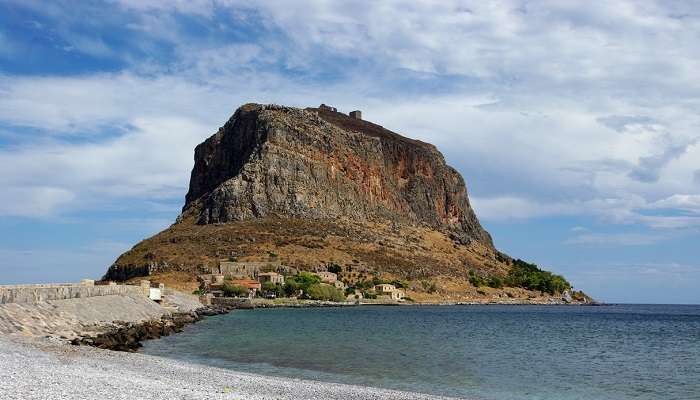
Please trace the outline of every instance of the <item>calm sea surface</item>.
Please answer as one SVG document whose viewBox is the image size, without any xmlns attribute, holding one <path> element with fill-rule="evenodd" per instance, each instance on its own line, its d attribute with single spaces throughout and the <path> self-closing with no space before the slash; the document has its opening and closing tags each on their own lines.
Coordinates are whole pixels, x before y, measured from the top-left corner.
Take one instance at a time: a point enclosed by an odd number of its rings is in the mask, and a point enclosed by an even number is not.
<svg viewBox="0 0 700 400">
<path fill-rule="evenodd" d="M 559 306 L 428 306 L 291 309 L 266 309 L 234 312 L 224 316 L 211 317 L 188 327 L 183 333 L 145 343 L 143 353 L 268 375 L 305 378 L 479 399 L 550 399 L 554 400 L 581 399 L 700 399 L 700 306 L 654 305 L 619 305 L 596 307 Z"/>
</svg>

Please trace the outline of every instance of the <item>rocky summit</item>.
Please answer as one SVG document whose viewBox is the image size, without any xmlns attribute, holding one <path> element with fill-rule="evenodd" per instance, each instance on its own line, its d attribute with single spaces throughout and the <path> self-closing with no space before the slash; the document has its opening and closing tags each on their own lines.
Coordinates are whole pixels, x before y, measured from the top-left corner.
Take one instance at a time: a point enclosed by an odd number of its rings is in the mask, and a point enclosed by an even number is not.
<svg viewBox="0 0 700 400">
<path fill-rule="evenodd" d="M 195 163 L 183 211 L 196 210 L 198 224 L 225 223 L 268 216 L 313 219 L 347 218 L 366 221 L 393 221 L 426 226 L 446 232 L 465 243 L 476 240 L 492 248 L 491 237 L 480 225 L 469 203 L 465 184 L 460 174 L 446 164 L 441 153 L 432 145 L 403 137 L 379 126 L 326 108 L 301 110 L 296 108 L 247 104 L 239 109 L 219 131 L 195 149 Z"/>
<path fill-rule="evenodd" d="M 361 118 L 359 112 L 344 114 L 329 106 L 303 109 L 275 105 L 245 104 L 216 133 L 196 147 L 190 183 L 182 213 L 171 227 L 139 244 L 119 257 L 106 274 L 106 279 L 127 280 L 138 276 L 155 275 L 195 286 L 194 275 L 208 272 L 222 260 L 255 261 L 273 261 L 301 270 L 324 270 L 330 265 L 341 268 L 346 281 L 368 279 L 379 275 L 396 279 L 438 282 L 437 287 L 464 292 L 470 275 L 505 276 L 511 268 L 512 260 L 495 249 L 491 237 L 480 224 L 470 204 L 464 179 L 455 169 L 447 165 L 442 154 L 431 144 L 405 137 Z"/>
</svg>

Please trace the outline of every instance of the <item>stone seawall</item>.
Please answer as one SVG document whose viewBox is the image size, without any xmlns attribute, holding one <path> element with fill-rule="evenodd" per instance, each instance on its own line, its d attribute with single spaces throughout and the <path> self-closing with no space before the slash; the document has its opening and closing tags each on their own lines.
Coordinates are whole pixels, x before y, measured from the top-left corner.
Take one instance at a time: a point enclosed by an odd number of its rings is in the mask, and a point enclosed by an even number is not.
<svg viewBox="0 0 700 400">
<path fill-rule="evenodd" d="M 127 296 L 143 296 L 143 291 L 139 286 L 119 285 L 113 285 L 93 286 L 81 284 L 40 284 L 38 285 L 12 285 L 0 286 L 0 304 L 19 303 L 29 303 L 31 304 L 53 300 L 65 300 L 69 299 L 116 295 Z"/>
<path fill-rule="evenodd" d="M 19 334 L 33 336 L 51 336 L 69 339 L 91 336 L 95 337 L 108 332 L 120 331 L 124 326 L 132 327 L 146 325 L 152 327 L 160 326 L 164 329 L 160 334 L 170 333 L 169 327 L 185 323 L 188 315 L 195 315 L 202 305 L 195 296 L 184 294 L 171 289 L 166 290 L 162 284 L 158 284 L 158 288 L 153 287 L 150 281 L 144 280 L 138 285 L 95 284 L 94 280 L 84 279 L 80 283 L 62 284 L 9 285 L 0 286 L 0 334 Z M 154 299 L 153 290 L 158 291 L 158 296 Z"/>
</svg>

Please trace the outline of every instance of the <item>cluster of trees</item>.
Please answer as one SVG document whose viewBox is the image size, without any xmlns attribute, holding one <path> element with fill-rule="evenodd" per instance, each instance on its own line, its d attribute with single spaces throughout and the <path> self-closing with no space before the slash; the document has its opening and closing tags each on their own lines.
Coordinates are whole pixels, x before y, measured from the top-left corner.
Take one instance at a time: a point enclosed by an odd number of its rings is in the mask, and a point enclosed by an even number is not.
<svg viewBox="0 0 700 400">
<path fill-rule="evenodd" d="M 336 301 L 343 301 L 345 298 L 344 292 L 330 285 L 321 284 L 321 279 L 317 276 L 308 272 L 299 272 L 299 273 L 286 279 L 284 284 L 275 284 L 271 282 L 265 282 L 262 286 L 262 292 L 267 294 L 272 293 L 277 297 L 282 297 L 299 296 L 313 300 Z"/>
<path fill-rule="evenodd" d="M 499 277 L 495 276 L 489 277 L 484 277 L 475 273 L 474 271 L 469 271 L 469 280 L 472 285 L 476 287 L 487 286 L 494 288 L 502 288 L 504 285 L 503 279 Z"/>
<path fill-rule="evenodd" d="M 525 288 L 531 290 L 537 290 L 554 295 L 565 291 L 571 289 L 570 283 L 562 276 L 546 271 L 542 270 L 535 264 L 517 259 L 513 261 L 511 271 L 504 277 L 484 277 L 477 274 L 471 270 L 469 274 L 469 280 L 475 287 L 486 286 L 500 288 L 504 286 Z"/>
<path fill-rule="evenodd" d="M 230 297 L 240 297 L 247 296 L 249 292 L 248 289 L 242 286 L 233 284 L 225 283 L 222 289 L 225 296 Z"/>
</svg>

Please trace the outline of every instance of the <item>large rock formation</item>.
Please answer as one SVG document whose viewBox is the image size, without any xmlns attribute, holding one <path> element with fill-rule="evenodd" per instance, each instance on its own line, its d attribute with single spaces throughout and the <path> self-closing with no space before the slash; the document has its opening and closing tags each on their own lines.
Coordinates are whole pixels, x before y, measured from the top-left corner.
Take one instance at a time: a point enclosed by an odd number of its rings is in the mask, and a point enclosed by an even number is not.
<svg viewBox="0 0 700 400">
<path fill-rule="evenodd" d="M 185 205 L 176 223 L 162 232 L 138 244 L 118 258 L 106 275 L 107 279 L 124 280 L 145 275 L 158 275 L 158 279 L 172 279 L 167 284 L 196 287 L 195 274 L 207 272 L 221 261 L 235 257 L 240 261 L 276 261 L 301 270 L 325 269 L 329 265 L 343 268 L 343 279 L 351 282 L 370 279 L 378 275 L 410 280 L 419 286 L 430 280 L 443 279 L 445 288 L 464 294 L 464 290 L 475 290 L 468 282 L 470 270 L 484 276 L 504 276 L 511 268 L 510 258 L 496 251 L 489 234 L 482 228 L 469 203 L 466 186 L 460 174 L 445 163 L 443 156 L 433 145 L 404 137 L 375 124 L 337 112 L 328 107 L 302 109 L 268 105 L 248 104 L 239 108 L 227 123 L 195 149 L 195 161 Z"/>
<path fill-rule="evenodd" d="M 195 149 L 195 162 L 183 212 L 196 207 L 200 224 L 228 222 L 271 216 L 279 216 L 309 219 L 346 217 L 355 220 L 392 221 L 423 225 L 446 232 L 465 243 L 474 239 L 492 248 L 491 237 L 481 226 L 470 206 L 464 181 L 458 172 L 446 164 L 442 155 L 433 145 L 403 137 L 372 123 L 350 117 L 327 108 L 302 110 L 296 108 L 247 104 L 239 109 L 219 131 Z"/>
</svg>

